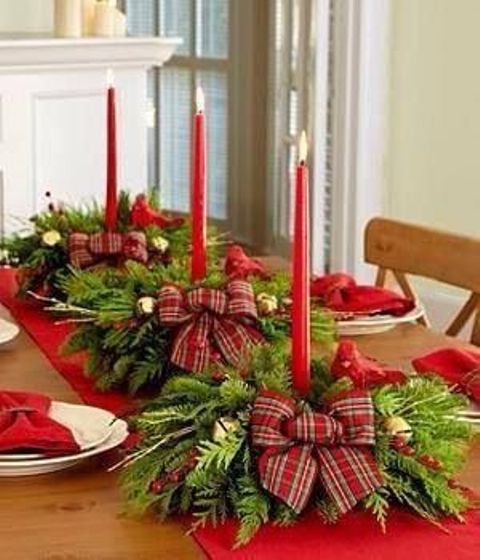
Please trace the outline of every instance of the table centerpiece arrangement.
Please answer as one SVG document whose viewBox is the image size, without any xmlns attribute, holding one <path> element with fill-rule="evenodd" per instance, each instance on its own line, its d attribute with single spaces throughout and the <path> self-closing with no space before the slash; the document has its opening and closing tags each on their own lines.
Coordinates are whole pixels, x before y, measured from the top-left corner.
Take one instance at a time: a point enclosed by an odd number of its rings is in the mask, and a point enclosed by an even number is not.
<svg viewBox="0 0 480 560">
<path fill-rule="evenodd" d="M 163 517 L 180 513 L 194 515 L 193 529 L 232 517 L 240 522 L 235 545 L 245 545 L 266 522 L 290 525 L 312 507 L 332 524 L 359 505 L 371 511 L 385 531 L 389 509 L 396 502 L 440 527 L 444 515 L 460 520 L 470 504 L 454 477 L 462 463 L 470 429 L 456 417 L 466 402 L 439 379 L 405 375 L 354 370 L 343 345 L 335 346 L 335 324 L 330 312 L 311 302 L 309 190 L 306 137 L 301 135 L 294 185 L 292 275 L 270 274 L 259 261 L 248 257 L 239 245 L 230 246 L 223 265 L 218 255 L 209 256 L 207 236 L 205 130 L 203 95 L 199 90 L 193 131 L 194 147 L 192 174 L 191 224 L 187 241 L 183 224 L 176 224 L 184 243 L 166 266 L 149 266 L 147 228 L 159 225 L 142 222 L 139 206 L 152 210 L 141 196 L 128 211 L 131 230 L 119 231 L 121 207 L 116 199 L 116 159 L 110 150 L 106 210 L 95 223 L 95 231 L 66 231 L 63 242 L 69 264 L 68 273 L 55 280 L 65 299 L 42 296 L 50 310 L 77 324 L 65 347 L 68 352 L 87 351 L 87 372 L 96 378 L 99 389 L 126 388 L 132 393 L 153 388 L 157 395 L 133 421 L 140 435 L 138 444 L 118 466 L 123 468 L 121 480 L 129 506 L 136 511 L 156 510 Z M 312 357 L 312 339 L 322 343 L 322 357 Z M 114 124 L 109 100 L 109 131 Z"/>
<path fill-rule="evenodd" d="M 353 366 L 362 366 L 345 361 L 343 343 L 324 352 L 324 358 L 311 358 L 308 175 L 303 137 L 296 175 L 292 278 L 289 337 L 263 338 L 236 362 L 221 360 L 211 363 L 197 358 L 205 346 L 182 346 L 180 354 L 189 373 L 174 375 L 166 381 L 159 396 L 134 421 L 141 437 L 138 446 L 118 466 L 123 466 L 122 483 L 128 503 L 134 512 L 157 511 L 162 519 L 173 514 L 193 514 L 193 530 L 209 523 L 220 524 L 231 516 L 239 522 L 235 546 L 245 545 L 266 522 L 284 525 L 293 524 L 306 510 L 315 508 L 327 522 L 333 523 L 359 505 L 373 513 L 384 531 L 392 504 L 400 504 L 440 527 L 442 516 L 453 516 L 460 521 L 470 502 L 453 478 L 462 464 L 469 428 L 455 418 L 458 411 L 465 406 L 465 398 L 454 394 L 438 379 L 405 375 L 400 372 L 370 375 L 368 370 L 359 373 Z M 178 316 L 178 305 L 167 305 L 172 317 Z M 225 341 L 233 345 L 237 336 L 233 333 Z M 210 346 L 216 333 L 211 332 L 206 342 Z M 181 343 L 187 340 L 179 330 Z"/>
<path fill-rule="evenodd" d="M 115 280 L 83 271 L 69 278 L 65 290 L 71 298 L 64 307 L 54 306 L 57 311 L 77 306 L 86 319 L 69 342 L 70 349 L 87 349 L 92 359 L 91 371 L 102 371 L 102 382 L 109 386 L 116 376 L 136 391 L 152 370 L 168 366 L 168 374 L 161 378 L 161 393 L 133 422 L 140 433 L 140 443 L 123 462 L 122 484 L 129 504 L 134 511 L 156 510 L 162 517 L 180 513 L 194 514 L 193 529 L 233 517 L 240 521 L 235 545 L 246 544 L 261 526 L 270 521 L 282 524 L 294 523 L 306 509 L 316 508 L 327 521 L 334 522 L 360 504 L 373 513 L 385 531 L 390 504 L 399 503 L 439 526 L 443 515 L 461 519 L 469 501 L 453 478 L 462 463 L 469 427 L 455 419 L 458 411 L 466 405 L 463 397 L 452 394 L 441 380 L 403 375 L 354 375 L 349 364 L 335 350 L 331 315 L 310 307 L 308 172 L 304 145 L 296 173 L 292 280 L 284 275 L 271 275 L 236 246 L 222 269 L 217 262 L 210 271 L 204 256 L 196 261 L 200 271 L 187 268 L 186 263 L 174 263 L 159 276 L 134 262 L 115 289 Z M 317 327 L 325 346 L 323 359 L 311 359 L 311 337 Z M 106 355 L 117 357 L 115 364 L 103 362 Z M 139 361 L 139 356 L 151 355 L 150 363 Z M 132 351 L 136 343 L 141 349 L 138 355 Z"/>
</svg>

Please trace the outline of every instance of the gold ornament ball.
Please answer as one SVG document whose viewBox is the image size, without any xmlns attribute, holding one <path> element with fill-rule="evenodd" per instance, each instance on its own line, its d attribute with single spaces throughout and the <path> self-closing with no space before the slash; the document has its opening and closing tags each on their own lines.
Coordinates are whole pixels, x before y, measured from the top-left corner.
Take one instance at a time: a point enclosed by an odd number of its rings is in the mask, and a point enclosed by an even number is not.
<svg viewBox="0 0 480 560">
<path fill-rule="evenodd" d="M 274 313 L 278 308 L 278 301 L 276 296 L 265 293 L 260 293 L 256 299 L 257 303 L 257 307 L 260 314 L 264 315 L 268 315 Z"/>
<path fill-rule="evenodd" d="M 237 430 L 240 425 L 238 420 L 236 420 L 230 417 L 223 417 L 215 422 L 213 429 L 213 440 L 216 442 L 220 442 L 226 437 L 229 432 Z"/>
<path fill-rule="evenodd" d="M 162 236 L 158 236 L 158 237 L 153 238 L 151 242 L 153 247 L 157 250 L 163 254 L 164 253 L 168 250 L 169 246 L 169 241 L 163 237 Z"/>
<path fill-rule="evenodd" d="M 42 242 L 46 245 L 50 247 L 52 247 L 56 245 L 60 242 L 62 238 L 60 233 L 55 230 L 51 230 L 44 233 L 43 232 L 42 238 Z"/>
<path fill-rule="evenodd" d="M 412 435 L 412 429 L 410 425 L 406 420 L 401 417 L 400 416 L 387 418 L 385 422 L 385 426 L 387 433 L 394 437 L 401 437 L 407 442 L 411 439 Z"/>
<path fill-rule="evenodd" d="M 149 315 L 153 314 L 155 310 L 156 302 L 155 298 L 147 296 L 140 298 L 137 302 L 137 309 L 141 314 L 145 315 Z"/>
</svg>

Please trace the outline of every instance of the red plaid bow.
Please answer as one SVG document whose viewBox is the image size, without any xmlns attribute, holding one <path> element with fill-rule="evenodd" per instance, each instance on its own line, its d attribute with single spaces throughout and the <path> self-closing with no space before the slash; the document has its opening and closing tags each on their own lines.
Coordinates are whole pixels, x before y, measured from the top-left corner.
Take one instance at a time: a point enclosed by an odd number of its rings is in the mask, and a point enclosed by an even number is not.
<svg viewBox="0 0 480 560">
<path fill-rule="evenodd" d="M 264 449 L 259 461 L 259 472 L 263 487 L 299 513 L 305 508 L 317 479 L 340 513 L 345 513 L 352 509 L 357 503 L 382 485 L 382 478 L 372 453 L 365 446 L 373 446 L 375 442 L 373 404 L 368 392 L 356 390 L 329 404 L 328 409 L 324 414 L 307 410 L 297 415 L 295 401 L 270 391 L 261 392 L 255 402 L 250 422 L 253 446 Z"/>
<path fill-rule="evenodd" d="M 222 359 L 229 364 L 238 365 L 248 345 L 262 342 L 263 336 L 254 328 L 257 315 L 252 287 L 246 281 L 238 280 L 229 283 L 225 290 L 197 288 L 185 295 L 178 287 L 170 285 L 162 288 L 159 294 L 158 311 L 161 324 L 168 327 L 179 327 L 173 346 L 171 362 L 188 371 L 203 372 L 209 364 Z"/>
<path fill-rule="evenodd" d="M 73 265 L 79 268 L 84 268 L 96 264 L 109 257 L 118 256 L 128 259 L 135 260 L 144 263 L 148 261 L 147 241 L 145 235 L 140 232 L 132 232 L 125 234 L 114 232 L 104 232 L 90 235 L 82 233 L 75 233 L 70 236 L 68 241 L 70 260 Z"/>
</svg>

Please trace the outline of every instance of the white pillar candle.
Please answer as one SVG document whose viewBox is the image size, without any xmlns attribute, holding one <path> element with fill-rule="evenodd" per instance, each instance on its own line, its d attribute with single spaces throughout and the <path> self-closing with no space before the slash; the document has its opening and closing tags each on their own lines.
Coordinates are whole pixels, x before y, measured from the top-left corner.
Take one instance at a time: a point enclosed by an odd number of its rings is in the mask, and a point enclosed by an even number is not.
<svg viewBox="0 0 480 560">
<path fill-rule="evenodd" d="M 117 9 L 115 15 L 115 35 L 118 37 L 125 37 L 127 33 L 127 25 L 126 14 L 121 11 Z"/>
<path fill-rule="evenodd" d="M 82 0 L 82 33 L 84 37 L 92 36 L 94 33 L 94 26 L 95 12 L 96 0 Z"/>
<path fill-rule="evenodd" d="M 54 31 L 56 37 L 67 38 L 74 38 L 81 37 L 82 33 L 82 7 L 81 0 L 55 0 L 55 14 Z"/>
<path fill-rule="evenodd" d="M 111 0 L 106 0 L 108 1 L 97 2 L 95 6 L 94 29 L 94 35 L 98 37 L 115 37 L 116 17 L 116 2 L 112 2 Z"/>
</svg>

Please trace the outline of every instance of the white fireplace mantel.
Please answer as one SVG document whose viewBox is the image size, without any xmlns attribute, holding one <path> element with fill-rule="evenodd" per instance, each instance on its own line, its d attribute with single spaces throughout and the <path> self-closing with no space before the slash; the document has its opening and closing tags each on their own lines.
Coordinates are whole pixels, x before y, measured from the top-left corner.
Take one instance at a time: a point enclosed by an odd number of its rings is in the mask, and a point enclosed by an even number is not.
<svg viewBox="0 0 480 560">
<path fill-rule="evenodd" d="M 70 40 L 43 38 L 8 39 L 0 36 L 0 174 L 3 178 L 3 189 L 0 182 L 0 208 L 3 202 L 5 231 L 11 231 L 18 228 L 18 217 L 23 221 L 46 206 L 45 191 L 51 191 L 55 199 L 74 204 L 95 200 L 102 202 L 105 195 L 106 171 L 106 69 L 114 68 L 114 82 L 117 93 L 118 173 L 120 186 L 133 192 L 144 191 L 148 186 L 147 128 L 153 109 L 147 98 L 147 70 L 152 67 L 160 67 L 171 55 L 182 40 L 158 38 L 86 39 Z"/>
<path fill-rule="evenodd" d="M 145 67 L 160 66 L 171 57 L 175 49 L 181 44 L 182 40 L 177 38 L 137 37 L 108 39 L 96 38 L 72 39 L 38 38 L 12 38 L 12 35 L 0 35 L 0 72 L 50 70 L 72 68 L 91 68 L 100 66 L 123 67 L 141 66 Z"/>
</svg>

